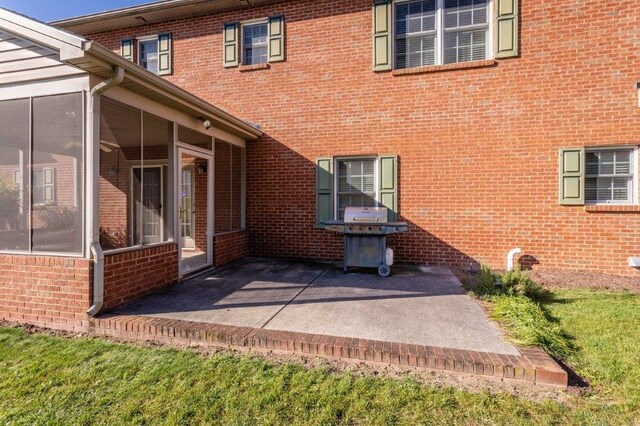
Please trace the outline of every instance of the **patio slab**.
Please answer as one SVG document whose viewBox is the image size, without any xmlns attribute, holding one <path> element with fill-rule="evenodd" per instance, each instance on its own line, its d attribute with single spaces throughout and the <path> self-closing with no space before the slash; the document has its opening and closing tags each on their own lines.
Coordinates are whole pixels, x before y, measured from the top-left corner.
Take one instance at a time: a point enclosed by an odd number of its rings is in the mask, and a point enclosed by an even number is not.
<svg viewBox="0 0 640 426">
<path fill-rule="evenodd" d="M 288 303 L 300 293 L 304 288 L 324 271 L 327 265 L 322 265 L 298 262 L 249 262 L 236 263 L 231 267 L 219 270 L 209 275 L 185 281 L 164 291 L 138 300 L 118 309 L 116 313 L 217 324 L 261 328 Z"/>
<path fill-rule="evenodd" d="M 248 259 L 202 277 L 179 284 L 166 291 L 142 299 L 118 309 L 116 314 L 141 316 L 243 327 L 403 343 L 516 356 L 521 355 L 516 347 L 505 341 L 498 327 L 488 319 L 479 305 L 466 295 L 459 280 L 446 268 L 394 267 L 392 277 L 380 279 L 374 271 L 362 270 L 343 275 L 338 266 L 312 263 L 253 259 Z"/>
<path fill-rule="evenodd" d="M 263 328 L 270 329 L 398 342 L 464 350 L 480 351 L 511 355 L 520 355 L 515 346 L 505 341 L 499 328 L 487 318 L 482 308 L 465 293 L 461 283 L 448 268 L 427 268 L 395 266 L 391 277 L 381 278 L 373 270 L 356 272 L 345 275 L 336 267 L 328 269 L 312 284 L 289 304 Z"/>
</svg>

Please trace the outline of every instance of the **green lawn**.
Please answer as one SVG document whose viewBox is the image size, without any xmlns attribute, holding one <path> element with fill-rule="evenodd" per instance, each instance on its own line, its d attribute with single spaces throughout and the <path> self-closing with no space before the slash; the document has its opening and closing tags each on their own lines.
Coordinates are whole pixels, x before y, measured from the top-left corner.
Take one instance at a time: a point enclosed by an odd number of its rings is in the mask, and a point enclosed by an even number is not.
<svg viewBox="0 0 640 426">
<path fill-rule="evenodd" d="M 213 423 L 236 424 L 418 424 L 422 423 L 475 424 L 634 424 L 640 416 L 640 296 L 582 291 L 562 291 L 546 306 L 567 333 L 573 336 L 576 351 L 569 361 L 595 385 L 591 393 L 564 405 L 552 401 L 534 402 L 506 394 L 473 393 L 452 389 L 443 389 L 422 385 L 411 379 L 400 380 L 339 374 L 320 369 L 310 370 L 298 365 L 276 365 L 249 356 L 215 355 L 205 357 L 189 350 L 149 349 L 86 338 L 70 339 L 28 334 L 18 329 L 0 328 L 0 424 L 194 424 Z"/>
</svg>

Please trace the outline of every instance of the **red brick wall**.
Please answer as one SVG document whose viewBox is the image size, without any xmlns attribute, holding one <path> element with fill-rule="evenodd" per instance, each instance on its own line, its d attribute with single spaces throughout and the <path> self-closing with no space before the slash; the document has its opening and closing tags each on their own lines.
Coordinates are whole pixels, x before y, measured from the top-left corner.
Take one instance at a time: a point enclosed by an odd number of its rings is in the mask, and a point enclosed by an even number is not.
<svg viewBox="0 0 640 426">
<path fill-rule="evenodd" d="M 0 285 L 0 319 L 71 331 L 82 330 L 87 320 L 86 312 L 91 303 L 92 264 L 90 260 L 83 259 L 17 255 L 0 255 L 0 275 L 2 279 Z"/>
<path fill-rule="evenodd" d="M 116 254 L 105 254 L 105 275 L 104 279 L 105 301 L 103 310 L 108 310 L 127 302 L 160 290 L 176 282 L 178 275 L 178 253 L 176 244 L 168 244 L 160 246 L 147 248 Z"/>
<path fill-rule="evenodd" d="M 467 268 L 482 262 L 503 267 L 507 251 L 519 245 L 528 257 L 526 262 L 553 268 L 578 268 L 640 276 L 640 271 L 627 268 L 627 257 L 640 255 L 640 208 L 632 212 L 588 212 L 582 207 L 558 206 L 558 148 L 639 144 L 636 81 L 640 81 L 640 39 L 636 36 L 640 11 L 635 0 L 574 2 L 521 1 L 521 57 L 498 61 L 496 66 L 403 76 L 372 72 L 371 0 L 312 0 L 287 2 L 89 36 L 117 52 L 123 36 L 141 36 L 169 30 L 174 34 L 174 74 L 167 79 L 239 117 L 261 124 L 268 137 L 248 145 L 248 227 L 252 255 L 338 259 L 341 254 L 341 238 L 315 229 L 314 161 L 318 157 L 365 154 L 397 154 L 400 158 L 400 214 L 411 226 L 411 233 L 392 239 L 398 261 L 452 264 Z M 251 72 L 222 68 L 222 23 L 264 17 L 281 13 L 285 14 L 287 61 Z"/>
<path fill-rule="evenodd" d="M 214 237 L 214 266 L 219 267 L 248 256 L 248 239 L 246 230 L 219 235 Z"/>
</svg>

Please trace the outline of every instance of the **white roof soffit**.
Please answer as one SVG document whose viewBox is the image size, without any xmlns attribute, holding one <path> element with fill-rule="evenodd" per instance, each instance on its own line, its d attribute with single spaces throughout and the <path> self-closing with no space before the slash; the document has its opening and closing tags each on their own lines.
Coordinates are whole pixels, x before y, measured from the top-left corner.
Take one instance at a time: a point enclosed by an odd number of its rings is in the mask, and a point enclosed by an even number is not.
<svg viewBox="0 0 640 426">
<path fill-rule="evenodd" d="M 203 15 L 232 9 L 245 8 L 270 3 L 276 0 L 162 0 L 141 5 L 118 9 L 51 22 L 50 24 L 62 28 L 81 34 L 87 34 L 132 27 L 151 23 L 171 20 L 191 16 Z"/>
<path fill-rule="evenodd" d="M 22 15 L 0 7 L 0 27 L 9 32 L 17 34 L 40 44 L 59 51 L 61 60 L 67 60 L 84 56 L 83 49 L 86 39 L 61 29 L 56 28 L 28 17 Z"/>
</svg>

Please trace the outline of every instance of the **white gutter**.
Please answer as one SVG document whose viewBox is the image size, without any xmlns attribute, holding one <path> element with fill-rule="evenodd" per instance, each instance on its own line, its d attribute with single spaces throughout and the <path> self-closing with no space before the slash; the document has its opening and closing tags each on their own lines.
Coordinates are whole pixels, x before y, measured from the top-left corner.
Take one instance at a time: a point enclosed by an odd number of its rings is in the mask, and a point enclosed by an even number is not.
<svg viewBox="0 0 640 426">
<path fill-rule="evenodd" d="M 104 302 L 104 256 L 99 237 L 99 177 L 100 170 L 99 166 L 100 158 L 100 105 L 99 98 L 102 93 L 120 84 L 124 80 L 125 70 L 120 66 L 116 66 L 112 78 L 97 85 L 92 89 L 89 97 L 88 120 L 88 126 L 91 130 L 91 150 L 92 160 L 87 163 L 87 175 L 91 178 L 92 188 L 87 194 L 87 206 L 91 206 L 91 213 L 92 219 L 90 225 L 90 244 L 91 254 L 94 262 L 93 277 L 93 303 L 86 313 L 91 317 L 95 317 L 101 310 Z"/>
</svg>

